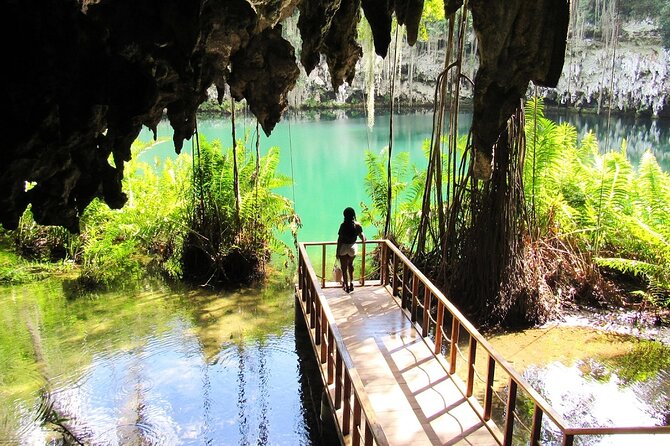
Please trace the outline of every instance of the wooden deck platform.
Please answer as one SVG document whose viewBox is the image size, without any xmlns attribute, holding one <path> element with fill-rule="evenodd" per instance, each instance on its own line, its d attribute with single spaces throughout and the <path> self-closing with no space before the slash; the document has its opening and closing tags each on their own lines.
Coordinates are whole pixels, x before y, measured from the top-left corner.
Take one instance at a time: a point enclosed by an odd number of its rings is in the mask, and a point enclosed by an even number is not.
<svg viewBox="0 0 670 446">
<path fill-rule="evenodd" d="M 433 283 L 389 240 L 376 240 L 362 244 L 357 269 L 359 287 L 347 294 L 335 283 L 326 281 L 326 272 L 331 265 L 336 242 L 299 243 L 298 282 L 296 289 L 296 300 L 308 329 L 324 386 L 342 444 L 349 446 L 466 445 L 560 444 L 564 446 L 573 446 L 575 439 L 599 436 L 622 439 L 622 436 L 651 434 L 663 440 L 670 437 L 670 426 L 610 426 L 588 427 L 571 424 L 548 403 L 494 348 Z M 309 257 L 308 250 L 312 252 L 317 263 L 318 275 Z"/>
<path fill-rule="evenodd" d="M 442 364 L 399 307 L 398 303 L 382 285 L 358 287 L 351 293 L 346 293 L 340 288 L 325 288 L 323 291 L 343 339 L 364 386 L 378 423 L 384 432 L 390 445 L 499 445 L 456 386 Z"/>
</svg>

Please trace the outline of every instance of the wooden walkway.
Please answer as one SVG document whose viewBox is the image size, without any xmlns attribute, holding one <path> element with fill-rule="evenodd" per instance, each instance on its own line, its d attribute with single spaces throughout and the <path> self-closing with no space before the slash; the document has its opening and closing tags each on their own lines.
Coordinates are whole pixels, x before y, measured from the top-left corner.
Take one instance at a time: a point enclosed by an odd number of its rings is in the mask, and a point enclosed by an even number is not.
<svg viewBox="0 0 670 446">
<path fill-rule="evenodd" d="M 378 286 L 357 287 L 351 294 L 346 293 L 340 288 L 325 288 L 324 293 L 343 339 L 364 386 L 378 423 L 384 432 L 390 445 L 498 445 L 497 441 L 473 410 L 454 382 L 441 363 L 404 313 L 400 309 L 398 301 L 392 297 L 385 287 Z"/>
<path fill-rule="evenodd" d="M 296 289 L 296 302 L 304 319 L 320 369 L 326 397 L 333 413 L 341 443 L 348 446 L 459 445 L 497 445 L 528 444 L 534 446 L 545 444 L 572 446 L 576 438 L 613 437 L 627 445 L 623 436 L 651 434 L 661 441 L 670 436 L 670 426 L 619 426 L 585 427 L 572 425 L 561 415 L 506 361 L 442 293 L 388 240 L 379 240 L 362 244 L 356 268 L 360 285 L 352 293 L 346 293 L 335 283 L 325 282 L 326 272 L 334 257 L 335 242 L 299 243 L 298 282 Z M 308 254 L 308 248 L 315 256 L 320 274 L 316 273 Z"/>
</svg>

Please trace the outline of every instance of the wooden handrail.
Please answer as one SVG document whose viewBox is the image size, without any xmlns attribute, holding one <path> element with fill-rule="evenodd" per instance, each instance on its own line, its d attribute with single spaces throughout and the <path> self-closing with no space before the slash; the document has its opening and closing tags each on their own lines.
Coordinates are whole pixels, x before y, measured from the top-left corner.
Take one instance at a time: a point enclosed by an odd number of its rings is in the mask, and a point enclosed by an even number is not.
<svg viewBox="0 0 670 446">
<path fill-rule="evenodd" d="M 670 434 L 670 426 L 622 427 L 591 427 L 583 428 L 570 426 L 565 418 L 554 410 L 551 406 L 495 349 L 467 319 L 421 271 L 393 244 L 389 241 L 385 240 L 386 247 L 394 254 L 394 258 L 399 259 L 410 272 L 414 279 L 419 279 L 425 288 L 424 302 L 428 302 L 428 293 L 432 294 L 439 301 L 437 322 L 436 339 L 442 336 L 443 315 L 441 310 L 445 309 L 450 312 L 454 321 L 451 329 L 459 325 L 471 336 L 470 349 L 479 344 L 487 353 L 489 358 L 486 399 L 490 399 L 490 393 L 496 364 L 508 375 L 510 392 L 516 394 L 520 388 L 534 401 L 535 409 L 533 417 L 538 426 L 534 426 L 532 430 L 539 429 L 539 422 L 543 415 L 547 415 L 561 431 L 564 437 L 564 444 L 572 444 L 573 438 L 580 435 L 656 434 Z M 474 354 L 471 350 L 468 365 L 468 376 L 465 391 L 461 390 L 466 398 L 471 397 L 472 387 Z M 490 408 L 487 404 L 482 415 L 482 421 L 487 422 L 490 416 Z M 512 429 L 510 423 L 510 428 L 503 439 L 503 445 L 511 442 Z M 423 327 L 418 327 L 418 330 L 425 338 L 430 330 Z M 539 432 L 531 432 L 531 441 L 539 441 Z M 458 336 L 457 331 L 452 329 L 452 346 Z M 436 352 L 441 354 L 440 345 L 435 345 Z M 455 362 L 452 358 L 450 366 L 455 371 Z M 450 349 L 450 356 L 454 357 L 454 349 Z M 428 309 L 424 307 L 424 314 L 428 313 Z M 441 341 L 436 340 L 436 344 Z"/>
<path fill-rule="evenodd" d="M 448 363 L 450 368 L 444 372 L 456 373 L 456 345 L 461 327 L 470 337 L 465 388 L 458 388 L 469 403 L 473 393 L 475 362 L 478 348 L 483 350 L 488 361 L 483 413 L 481 408 L 472 407 L 487 426 L 491 416 L 492 394 L 495 376 L 502 372 L 507 374 L 510 398 L 507 402 L 508 409 L 515 407 L 517 392 L 522 391 L 532 399 L 534 407 L 530 437 L 532 445 L 539 444 L 542 419 L 546 415 L 563 434 L 563 445 L 572 445 L 576 436 L 587 435 L 652 434 L 670 434 L 670 426 L 640 427 L 592 427 L 584 428 L 571 426 L 502 356 L 424 274 L 389 240 L 372 240 L 365 243 L 381 245 L 380 274 L 381 284 L 389 287 L 393 297 L 399 291 L 401 308 L 407 301 L 410 321 L 417 326 L 417 331 L 425 338 L 430 337 L 431 327 L 435 327 L 434 350 L 436 355 L 442 355 L 441 347 L 444 339 L 450 343 Z M 322 265 L 325 265 L 325 245 L 337 245 L 336 241 L 299 243 L 300 253 L 307 260 L 306 246 L 322 246 Z M 351 360 L 341 340 L 337 327 L 333 327 L 337 351 L 343 350 L 343 360 L 348 370 Z M 322 312 L 330 327 L 334 320 L 319 287 L 316 293 L 321 300 Z M 509 416 L 503 437 L 497 440 L 502 444 L 510 444 L 514 426 Z M 319 283 L 310 263 L 306 261 L 306 267 L 310 276 L 309 281 L 318 287 Z M 435 297 L 437 304 L 437 315 L 435 320 L 430 316 L 431 296 Z M 354 371 L 351 381 L 355 394 L 360 388 L 360 379 Z M 444 325 L 445 309 L 452 317 L 451 331 Z M 416 314 L 419 301 L 424 303 L 420 327 Z M 361 269 L 362 280 L 364 280 L 366 257 L 364 244 Z M 370 428 L 377 442 L 377 433 L 374 422 Z M 361 399 L 361 406 L 365 412 L 366 405 Z M 451 339 L 446 338 L 451 333 Z"/>
<path fill-rule="evenodd" d="M 570 427 L 565 429 L 564 432 L 567 435 L 618 435 L 623 434 L 627 435 L 634 434 L 670 434 L 670 426 L 629 426 L 621 427 L 617 426 L 615 427 Z"/>
<path fill-rule="evenodd" d="M 353 390 L 354 401 L 353 406 L 353 432 L 349 432 L 349 419 L 352 415 L 351 411 L 344 410 L 342 432 L 345 436 L 354 434 L 352 438 L 360 440 L 360 433 L 359 426 L 355 424 L 360 422 L 360 411 L 364 413 L 365 423 L 365 433 L 370 433 L 376 445 L 383 446 L 388 446 L 388 441 L 383 431 L 379 425 L 362 383 L 336 324 L 335 319 L 324 296 L 317 276 L 306 252 L 306 246 L 313 246 L 321 243 L 298 243 L 300 268 L 299 273 L 308 277 L 309 281 L 299 280 L 299 283 L 308 284 L 311 288 L 309 293 L 314 292 L 314 298 L 319 300 L 320 314 L 316 316 L 324 319 L 312 325 L 326 327 L 327 332 L 333 336 L 328 342 L 334 342 L 337 358 L 335 363 L 339 365 L 334 368 L 344 375 L 344 399 L 344 405 L 348 406 L 347 390 Z M 335 404 L 339 403 L 338 399 L 342 397 L 336 391 Z M 333 373 L 333 367 L 327 366 L 327 374 Z M 326 376 L 326 383 L 332 380 L 331 376 Z M 330 344 L 327 350 L 332 351 Z M 320 339 L 322 344 L 325 339 Z M 366 443 L 370 440 L 366 438 Z M 354 440 L 353 444 L 357 444 Z"/>
<path fill-rule="evenodd" d="M 550 417 L 555 424 L 564 432 L 567 428 L 567 422 L 564 417 L 557 413 L 541 395 L 533 389 L 530 385 L 495 349 L 479 332 L 469 321 L 419 269 L 393 244 L 389 241 L 385 240 L 388 247 L 402 262 L 408 265 L 410 269 L 419 279 L 444 306 L 467 332 L 474 338 L 501 367 L 508 375 L 514 379 L 521 389 L 529 395 L 538 405 L 543 412 Z"/>
<path fill-rule="evenodd" d="M 338 241 L 324 241 L 322 242 L 299 242 L 305 247 L 313 247 L 317 246 L 321 247 L 321 279 L 320 281 L 322 289 L 326 287 L 326 267 L 327 259 L 326 246 L 336 246 Z M 361 245 L 361 256 L 360 277 L 359 279 L 361 286 L 365 285 L 366 275 L 367 270 L 366 265 L 367 245 L 372 244 L 384 246 L 386 242 L 385 240 L 366 240 L 365 242 L 361 241 L 357 241 L 356 244 Z"/>
</svg>

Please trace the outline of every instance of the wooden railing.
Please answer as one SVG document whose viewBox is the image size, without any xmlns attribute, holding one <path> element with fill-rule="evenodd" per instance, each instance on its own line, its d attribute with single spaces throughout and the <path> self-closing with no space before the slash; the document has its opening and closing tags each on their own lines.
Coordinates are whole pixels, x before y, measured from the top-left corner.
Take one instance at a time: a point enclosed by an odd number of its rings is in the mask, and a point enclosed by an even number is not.
<svg viewBox="0 0 670 446">
<path fill-rule="evenodd" d="M 557 433 L 556 442 L 569 446 L 580 436 L 601 436 L 635 434 L 670 434 L 670 426 L 590 427 L 574 427 L 546 401 L 493 347 L 444 295 L 397 247 L 387 240 L 376 240 L 362 244 L 358 269 L 361 284 L 371 280 L 386 286 L 391 294 L 398 298 L 401 307 L 433 350 L 448 374 L 459 376 L 462 380 L 454 380 L 464 396 L 480 418 L 496 437 L 499 444 L 507 446 L 512 445 L 513 439 L 532 446 L 543 444 L 543 439 Z M 332 317 L 329 310 L 321 307 L 322 297 L 317 277 L 307 259 L 306 247 L 321 247 L 321 286 L 326 286 L 328 247 L 337 244 L 334 242 L 300 243 L 300 287 L 310 302 L 313 321 L 310 326 L 317 327 L 321 337 L 325 337 L 327 332 L 328 339 L 340 339 L 333 328 L 323 329 L 323 323 L 332 324 Z M 523 420 L 515 410 L 523 394 L 534 408 L 530 420 Z M 499 430 L 491 420 L 496 407 L 494 398 L 498 398 L 502 411 L 503 430 Z M 331 342 L 322 347 L 326 360 L 330 361 Z M 506 396 L 498 394 L 501 388 L 506 389 Z M 366 245 L 375 245 L 377 249 L 366 249 Z M 556 429 L 550 429 L 549 423 L 553 423 Z M 341 356 L 349 358 L 345 350 Z"/>
<path fill-rule="evenodd" d="M 343 438 L 343 444 L 358 446 L 362 444 L 366 446 L 387 446 L 388 442 L 382 430 L 376 421 L 374 412 L 352 360 L 344 344 L 330 309 L 322 292 L 320 282 L 309 260 L 304 243 L 299 243 L 299 268 L 298 295 L 305 321 L 311 333 L 315 352 L 320 365 L 320 369 L 324 383 L 328 386 L 327 394 L 331 405 L 335 410 L 335 418 Z M 323 263 L 325 265 L 325 247 Z"/>
<path fill-rule="evenodd" d="M 507 446 L 512 444 L 513 437 L 520 437 L 524 442 L 533 446 L 542 444 L 542 424 L 545 417 L 553 423 L 561 436 L 559 440 L 565 446 L 573 445 L 575 438 L 581 436 L 633 434 L 670 434 L 670 426 L 634 427 L 572 427 L 565 418 L 554 410 L 550 405 L 493 347 L 444 295 L 424 275 L 397 247 L 387 241 L 381 247 L 381 279 L 383 284 L 389 287 L 392 294 L 399 297 L 401 305 L 424 338 L 432 343 L 435 354 L 444 359 L 445 368 L 448 374 L 462 376 L 464 385 L 458 387 L 483 422 L 490 423 L 494 406 L 494 396 L 498 396 L 495 384 L 497 374 L 506 375 L 507 399 L 502 398 L 504 425 L 502 432 L 492 429 L 500 444 Z M 525 394 L 533 406 L 533 413 L 528 427 L 515 411 L 521 392 Z M 480 393 L 475 394 L 477 379 L 483 386 Z M 466 365 L 464 370 L 458 370 L 459 359 Z M 483 360 L 483 364 L 478 369 L 478 360 Z M 461 349 L 461 345 L 466 346 L 466 352 Z M 514 431 L 519 426 L 523 432 Z"/>
<path fill-rule="evenodd" d="M 360 248 L 359 253 L 356 259 L 355 272 L 355 277 L 360 285 L 364 285 L 367 281 L 376 279 L 379 280 L 379 262 L 370 261 L 379 259 L 380 250 L 375 250 L 371 247 L 382 247 L 386 244 L 386 240 L 369 240 L 364 243 L 360 242 L 357 243 Z M 329 276 L 330 272 L 329 267 L 335 263 L 335 254 L 337 243 L 336 241 L 326 241 L 324 242 L 304 242 L 300 244 L 307 249 L 312 248 L 320 248 L 318 259 L 317 267 L 320 275 L 316 274 L 322 288 L 327 286 Z"/>
</svg>

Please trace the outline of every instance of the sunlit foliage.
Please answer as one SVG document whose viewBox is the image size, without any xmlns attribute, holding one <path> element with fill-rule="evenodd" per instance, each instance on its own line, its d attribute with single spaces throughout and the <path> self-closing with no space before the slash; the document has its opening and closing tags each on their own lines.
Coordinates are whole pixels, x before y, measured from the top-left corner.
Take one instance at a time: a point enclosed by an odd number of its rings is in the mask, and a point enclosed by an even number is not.
<svg viewBox="0 0 670 446">
<path fill-rule="evenodd" d="M 201 139 L 200 156 L 193 160 L 186 152 L 175 158 L 154 159 L 151 163 L 140 161 L 141 153 L 151 145 L 136 143 L 133 147 L 133 159 L 126 164 L 123 189 L 129 199 L 122 209 L 113 210 L 97 199 L 88 206 L 81 218 L 81 234 L 69 234 L 61 228 L 43 227 L 35 224 L 28 211 L 23 217 L 18 231 L 4 233 L 5 244 L 13 244 L 18 253 L 37 261 L 61 260 L 80 265 L 79 284 L 88 288 L 117 286 L 150 272 L 157 272 L 173 278 L 213 284 L 232 283 L 223 277 L 218 277 L 212 269 L 194 269 L 186 253 L 196 245 L 215 265 L 232 252 L 243 255 L 232 263 L 238 266 L 251 258 L 252 271 L 245 271 L 246 276 L 235 276 L 233 282 L 247 282 L 252 278 L 263 278 L 265 265 L 272 253 L 279 252 L 290 262 L 292 251 L 277 237 L 277 233 L 291 228 L 296 231 L 299 223 L 290 201 L 273 191 L 290 183 L 290 179 L 277 173 L 279 150 L 275 147 L 258 160 L 258 171 L 255 156 L 238 146 L 238 164 L 240 175 L 241 205 L 238 221 L 235 211 L 235 199 L 232 189 L 232 151 L 223 149 L 218 141 L 210 143 Z M 5 269 L 1 261 L 0 271 L 14 271 L 13 275 L 1 273 L 0 281 L 25 281 L 23 271 L 34 271 L 14 259 Z M 208 219 L 208 233 L 204 232 L 203 219 Z"/>
<path fill-rule="evenodd" d="M 188 205 L 188 230 L 184 235 L 181 257 L 185 277 L 199 282 L 227 284 L 244 283 L 263 276 L 266 264 L 272 252 L 281 252 L 290 258 L 293 250 L 277 237 L 276 231 L 297 230 L 299 221 L 293 210 L 291 201 L 273 191 L 278 188 L 290 185 L 290 178 L 276 172 L 279 161 L 279 150 L 274 146 L 256 163 L 255 156 L 238 142 L 237 152 L 240 192 L 240 208 L 238 216 L 233 185 L 233 148 L 223 150 L 219 141 L 208 142 L 202 139 L 197 154 L 189 193 L 192 197 Z"/>
<path fill-rule="evenodd" d="M 627 158 L 625 142 L 618 151 L 600 153 L 596 138 L 591 132 L 579 140 L 575 128 L 568 124 L 557 125 L 544 117 L 542 103 L 531 101 L 526 108 L 527 126 L 527 154 L 524 172 L 524 182 L 530 210 L 542 237 L 567 237 L 578 242 L 581 249 L 591 254 L 598 265 L 643 279 L 647 284 L 645 295 L 656 304 L 670 305 L 670 175 L 662 171 L 652 152 L 645 153 L 639 165 L 635 168 Z"/>
</svg>

